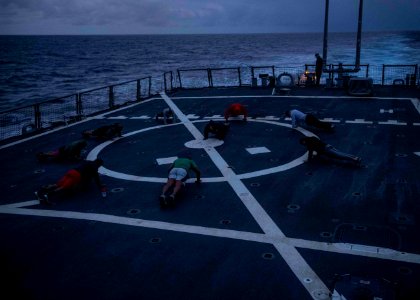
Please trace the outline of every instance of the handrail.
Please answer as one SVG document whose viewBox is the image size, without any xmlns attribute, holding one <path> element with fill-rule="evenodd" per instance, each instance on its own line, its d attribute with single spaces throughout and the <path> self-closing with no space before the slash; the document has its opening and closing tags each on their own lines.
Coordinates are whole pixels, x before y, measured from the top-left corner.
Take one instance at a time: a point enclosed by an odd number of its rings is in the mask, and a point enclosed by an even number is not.
<svg viewBox="0 0 420 300">
<path fill-rule="evenodd" d="M 170 91 L 180 88 L 210 88 L 226 86 L 236 87 L 249 86 L 255 87 L 255 76 L 262 72 L 267 73 L 272 73 L 273 77 L 280 72 L 287 72 L 294 78 L 296 86 L 312 84 L 311 80 L 305 81 L 306 71 L 311 71 L 315 65 L 309 64 L 301 66 L 288 67 L 284 66 L 251 66 L 177 69 L 174 77 L 173 71 L 165 72 L 161 82 L 161 77 L 144 77 L 116 83 L 105 86 L 83 90 L 76 93 L 4 110 L 0 112 L 0 140 L 12 137 L 17 137 L 22 134 L 28 134 L 28 130 L 23 130 L 22 125 L 25 129 L 30 127 L 29 134 L 53 127 L 78 121 L 86 117 L 136 101 L 141 101 L 143 96 L 148 97 L 152 96 L 152 83 L 156 93 L 163 89 Z M 371 77 L 374 84 L 395 85 L 396 80 L 406 86 L 415 87 L 420 85 L 418 64 L 407 64 L 372 66 L 366 64 L 360 66 L 364 77 Z M 329 64 L 329 71 L 322 77 L 328 84 L 334 81 L 334 74 L 339 73 L 335 64 Z M 273 82 L 262 79 L 261 85 L 271 84 Z M 348 73 L 352 71 L 343 68 L 340 72 Z M 192 76 L 187 72 L 196 72 L 201 71 Z M 101 93 L 92 93 L 101 89 Z M 346 67 L 353 65 L 342 64 Z"/>
</svg>

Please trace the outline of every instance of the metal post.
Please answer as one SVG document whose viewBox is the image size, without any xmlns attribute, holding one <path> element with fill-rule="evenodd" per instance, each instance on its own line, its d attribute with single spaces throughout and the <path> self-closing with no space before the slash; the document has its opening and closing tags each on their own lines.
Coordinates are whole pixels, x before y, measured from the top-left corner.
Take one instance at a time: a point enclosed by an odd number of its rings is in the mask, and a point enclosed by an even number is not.
<svg viewBox="0 0 420 300">
<path fill-rule="evenodd" d="M 163 73 L 164 89 L 164 90 L 166 94 L 167 90 L 166 75 L 167 73 L 165 73 L 167 72 Z"/>
<path fill-rule="evenodd" d="M 114 105 L 114 95 L 113 86 L 109 86 L 109 108 L 112 108 Z"/>
<path fill-rule="evenodd" d="M 213 87 L 212 78 L 212 73 L 210 68 L 207 69 L 208 81 L 208 85 L 209 87 Z"/>
<path fill-rule="evenodd" d="M 328 29 L 329 11 L 329 0 L 326 0 L 325 5 L 324 27 L 323 44 L 323 55 L 324 67 L 323 67 L 324 69 L 327 63 L 327 59 L 328 41 Z"/>
<path fill-rule="evenodd" d="M 41 118 L 40 106 L 39 104 L 35 104 L 34 107 L 34 116 L 35 128 L 37 129 L 41 129 L 42 125 Z"/>
<path fill-rule="evenodd" d="M 140 79 L 137 79 L 136 86 L 136 99 L 137 101 L 141 101 L 141 86 Z"/>
<path fill-rule="evenodd" d="M 355 69 L 358 70 L 360 69 L 360 60 L 361 44 L 361 40 L 362 24 L 363 6 L 363 0 L 359 0 L 359 7 L 358 26 L 357 37 L 356 50 L 356 54 Z"/>
<path fill-rule="evenodd" d="M 367 64 L 366 74 L 366 78 L 370 77 L 369 76 L 369 64 Z"/>
<path fill-rule="evenodd" d="M 240 67 L 237 68 L 238 72 L 239 86 L 242 86 L 241 77 Z"/>
<path fill-rule="evenodd" d="M 76 95 L 76 114 L 77 116 L 81 116 L 83 112 L 81 97 L 81 94 L 79 93 L 77 94 Z"/>
<path fill-rule="evenodd" d="M 385 77 L 385 65 L 383 65 L 382 72 L 382 85 L 384 85 Z"/>
<path fill-rule="evenodd" d="M 148 97 L 150 97 L 151 93 L 151 87 L 152 83 L 151 80 L 151 76 L 148 77 L 149 81 L 148 92 Z"/>
<path fill-rule="evenodd" d="M 180 71 L 181 70 L 177 69 L 178 78 L 179 80 L 180 87 L 182 90 L 182 83 L 181 78 Z"/>
</svg>

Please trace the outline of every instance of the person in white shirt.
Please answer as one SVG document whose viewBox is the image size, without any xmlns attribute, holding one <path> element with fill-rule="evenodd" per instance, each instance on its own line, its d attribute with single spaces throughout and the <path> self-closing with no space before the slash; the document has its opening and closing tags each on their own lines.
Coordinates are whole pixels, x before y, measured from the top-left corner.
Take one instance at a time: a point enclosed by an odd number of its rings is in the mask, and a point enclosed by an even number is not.
<svg viewBox="0 0 420 300">
<path fill-rule="evenodd" d="M 289 110 L 285 112 L 286 116 L 291 118 L 292 122 L 292 127 L 294 128 L 298 127 L 298 125 L 306 124 L 306 125 L 315 127 L 321 129 L 331 131 L 334 127 L 334 125 L 328 122 L 321 121 L 313 115 L 308 113 L 309 114 L 306 114 L 298 110 L 294 109 L 293 110 Z"/>
</svg>

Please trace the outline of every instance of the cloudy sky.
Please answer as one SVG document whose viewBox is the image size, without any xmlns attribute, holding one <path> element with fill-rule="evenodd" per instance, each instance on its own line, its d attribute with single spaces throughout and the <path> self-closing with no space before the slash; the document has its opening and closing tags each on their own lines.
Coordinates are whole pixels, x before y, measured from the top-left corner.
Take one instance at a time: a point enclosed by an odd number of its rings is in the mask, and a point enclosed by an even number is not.
<svg viewBox="0 0 420 300">
<path fill-rule="evenodd" d="M 263 1 L 253 0 L 0 0 L 0 34 L 146 34 L 213 33 L 258 33 L 281 32 L 323 32 L 323 25 L 325 0 L 267 0 Z M 364 0 L 364 12 L 363 31 L 398 30 L 420 30 L 420 0 Z M 356 31 L 359 0 L 330 0 L 330 31 Z"/>
</svg>

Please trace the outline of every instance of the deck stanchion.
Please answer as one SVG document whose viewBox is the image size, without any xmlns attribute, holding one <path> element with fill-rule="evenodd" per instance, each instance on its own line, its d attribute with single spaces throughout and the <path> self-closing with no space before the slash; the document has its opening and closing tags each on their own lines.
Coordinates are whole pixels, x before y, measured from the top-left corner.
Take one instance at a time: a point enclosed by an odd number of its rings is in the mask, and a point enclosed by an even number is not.
<svg viewBox="0 0 420 300">
<path fill-rule="evenodd" d="M 212 73 L 210 68 L 207 69 L 208 83 L 208 87 L 213 87 L 212 78 Z"/>
<path fill-rule="evenodd" d="M 113 86 L 109 86 L 109 108 L 112 108 L 114 105 L 114 93 Z"/>
<path fill-rule="evenodd" d="M 136 99 L 137 101 L 141 101 L 141 84 L 140 79 L 137 79 L 136 84 Z"/>
<path fill-rule="evenodd" d="M 35 127 L 36 129 L 40 129 L 42 127 L 40 106 L 39 104 L 35 104 L 34 107 L 34 117 Z"/>
<path fill-rule="evenodd" d="M 78 116 L 82 115 L 82 110 L 83 112 L 82 106 L 81 95 L 82 94 L 78 93 L 75 95 L 76 99 L 76 115 Z"/>
<path fill-rule="evenodd" d="M 151 84 L 152 86 L 151 80 L 151 76 L 148 77 L 149 82 L 148 89 L 148 97 L 152 96 L 151 95 Z"/>
<path fill-rule="evenodd" d="M 386 65 L 383 65 L 382 70 L 382 85 L 384 85 L 385 79 L 385 69 Z"/>
<path fill-rule="evenodd" d="M 242 86 L 241 77 L 240 67 L 237 68 L 238 72 L 239 86 L 241 87 Z"/>
</svg>

